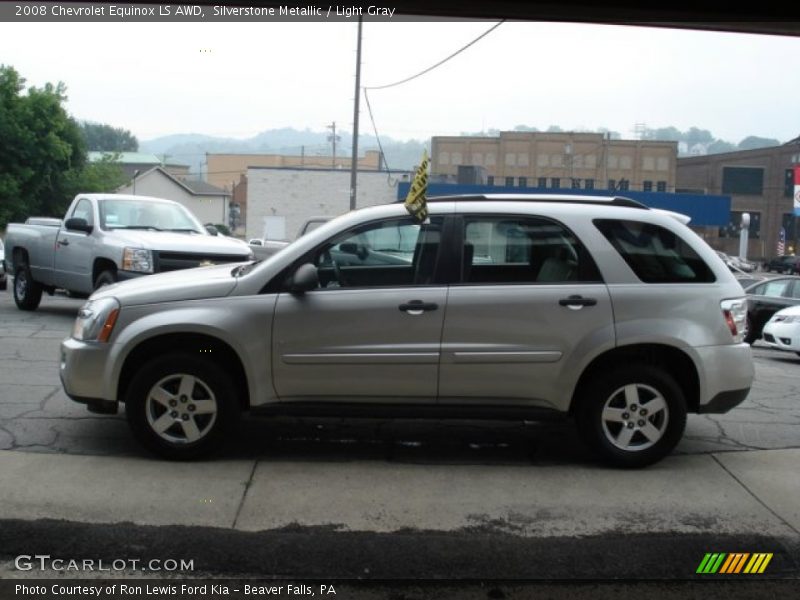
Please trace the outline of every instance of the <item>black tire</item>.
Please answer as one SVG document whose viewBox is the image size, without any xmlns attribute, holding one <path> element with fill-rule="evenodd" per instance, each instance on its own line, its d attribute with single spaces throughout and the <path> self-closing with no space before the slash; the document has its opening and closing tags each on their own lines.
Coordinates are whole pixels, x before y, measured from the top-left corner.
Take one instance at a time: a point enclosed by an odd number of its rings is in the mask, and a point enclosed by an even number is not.
<svg viewBox="0 0 800 600">
<path fill-rule="evenodd" d="M 218 446 L 238 420 L 240 411 L 239 402 L 232 380 L 224 370 L 209 359 L 181 353 L 159 356 L 149 361 L 136 373 L 124 395 L 127 419 L 135 437 L 153 453 L 170 460 L 188 460 L 206 456 Z M 182 385 L 192 386 L 192 394 L 180 394 Z M 156 400 L 152 394 L 155 389 L 161 390 L 161 400 Z"/>
<path fill-rule="evenodd" d="M 680 387 L 671 375 L 657 367 L 640 364 L 634 364 L 597 374 L 584 384 L 578 398 L 577 424 L 583 440 L 606 462 L 614 466 L 628 468 L 639 468 L 655 463 L 669 454 L 681 439 L 685 428 L 687 412 L 685 398 Z"/>
<path fill-rule="evenodd" d="M 17 266 L 14 277 L 13 294 L 16 305 L 20 310 L 31 311 L 36 310 L 40 303 L 43 290 L 40 284 L 34 281 L 29 268 L 27 264 Z"/>
<path fill-rule="evenodd" d="M 106 285 L 110 285 L 117 282 L 116 272 L 112 270 L 105 270 L 100 273 L 97 277 L 94 282 L 94 289 L 95 291 Z"/>
</svg>

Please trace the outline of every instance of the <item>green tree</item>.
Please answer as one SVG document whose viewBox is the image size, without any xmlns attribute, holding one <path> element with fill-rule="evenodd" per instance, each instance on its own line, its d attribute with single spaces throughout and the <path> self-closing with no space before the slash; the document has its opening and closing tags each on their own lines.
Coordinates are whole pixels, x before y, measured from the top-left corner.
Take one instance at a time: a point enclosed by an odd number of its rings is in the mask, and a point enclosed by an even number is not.
<svg viewBox="0 0 800 600">
<path fill-rule="evenodd" d="M 69 203 L 77 193 L 112 191 L 124 183 L 125 178 L 119 166 L 108 160 L 87 164 L 85 141 L 78 124 L 67 113 L 63 106 L 66 99 L 64 83 L 46 84 L 42 88 L 30 87 L 26 89 L 25 81 L 14 68 L 0 64 L 0 230 L 10 221 L 21 220 L 33 215 L 62 217 Z"/>
<path fill-rule="evenodd" d="M 130 131 L 120 128 L 115 128 L 109 125 L 85 121 L 80 124 L 82 134 L 83 134 L 88 150 L 93 151 L 122 152 L 134 152 L 138 151 L 139 144 L 137 139 Z"/>
<path fill-rule="evenodd" d="M 743 150 L 748 150 L 769 147 L 780 145 L 780 141 L 776 139 L 759 137 L 757 136 L 748 136 L 738 143 L 738 149 Z"/>
<path fill-rule="evenodd" d="M 719 139 L 718 139 L 708 146 L 708 154 L 713 154 L 729 152 L 735 151 L 737 149 L 735 145 L 729 142 Z"/>
</svg>

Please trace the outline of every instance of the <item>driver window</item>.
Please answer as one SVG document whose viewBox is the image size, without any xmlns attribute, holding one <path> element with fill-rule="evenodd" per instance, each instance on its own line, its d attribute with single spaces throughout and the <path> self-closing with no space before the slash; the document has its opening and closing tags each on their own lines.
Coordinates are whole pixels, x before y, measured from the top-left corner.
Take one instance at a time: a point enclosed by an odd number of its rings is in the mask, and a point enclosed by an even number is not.
<svg viewBox="0 0 800 600">
<path fill-rule="evenodd" d="M 442 218 L 433 218 L 429 224 L 422 225 L 410 219 L 396 219 L 371 223 L 333 238 L 316 252 L 313 263 L 317 266 L 321 288 L 407 286 L 428 284 L 432 282 L 438 255 Z"/>
<path fill-rule="evenodd" d="M 82 218 L 86 220 L 87 224 L 93 225 L 93 212 L 91 203 L 88 199 L 84 198 L 79 200 L 74 209 L 72 215 L 73 218 Z"/>
</svg>

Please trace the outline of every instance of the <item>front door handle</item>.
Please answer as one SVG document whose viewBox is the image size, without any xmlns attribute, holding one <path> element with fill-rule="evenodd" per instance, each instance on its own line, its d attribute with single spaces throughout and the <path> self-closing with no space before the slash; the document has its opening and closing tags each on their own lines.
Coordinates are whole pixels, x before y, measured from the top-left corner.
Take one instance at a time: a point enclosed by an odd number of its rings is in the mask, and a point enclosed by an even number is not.
<svg viewBox="0 0 800 600">
<path fill-rule="evenodd" d="M 69 245 L 69 241 L 65 239 L 61 239 L 57 241 L 57 244 L 63 246 L 67 246 Z"/>
<path fill-rule="evenodd" d="M 585 306 L 595 306 L 598 301 L 594 298 L 585 298 L 579 295 L 572 295 L 570 296 L 559 300 L 559 306 L 565 306 L 573 310 L 578 310 Z"/>
<path fill-rule="evenodd" d="M 427 303 L 420 300 L 413 300 L 406 303 L 400 304 L 398 308 L 401 311 L 406 312 L 411 315 L 419 315 L 426 311 L 438 310 L 438 303 Z"/>
</svg>

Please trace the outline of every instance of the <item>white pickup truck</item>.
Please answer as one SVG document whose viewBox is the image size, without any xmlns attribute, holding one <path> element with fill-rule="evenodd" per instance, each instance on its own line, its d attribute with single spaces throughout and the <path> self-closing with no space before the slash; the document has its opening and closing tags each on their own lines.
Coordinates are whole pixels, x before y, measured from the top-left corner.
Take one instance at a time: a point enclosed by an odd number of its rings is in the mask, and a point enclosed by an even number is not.
<svg viewBox="0 0 800 600">
<path fill-rule="evenodd" d="M 106 194 L 79 194 L 70 205 L 63 222 L 53 219 L 31 219 L 25 224 L 8 224 L 5 241 L 5 271 L 14 276 L 13 293 L 16 304 L 21 310 L 35 310 L 40 303 L 42 292 L 53 293 L 55 289 L 64 289 L 76 295 L 87 295 L 102 286 L 122 280 L 149 274 L 215 264 L 244 262 L 253 259 L 253 253 L 245 242 L 220 235 L 213 235 L 181 204 L 169 200 L 142 196 Z"/>
</svg>

